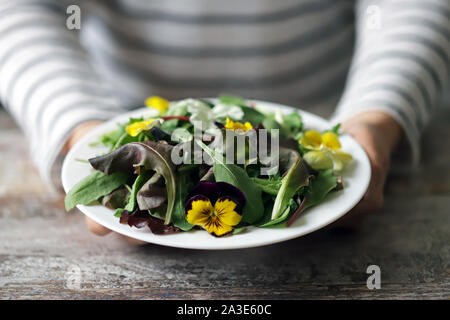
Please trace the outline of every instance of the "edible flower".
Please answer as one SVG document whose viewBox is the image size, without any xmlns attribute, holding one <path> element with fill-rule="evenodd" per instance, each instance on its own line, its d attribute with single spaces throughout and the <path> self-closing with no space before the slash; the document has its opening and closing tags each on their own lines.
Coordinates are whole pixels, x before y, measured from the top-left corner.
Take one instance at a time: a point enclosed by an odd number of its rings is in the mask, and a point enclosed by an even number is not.
<svg viewBox="0 0 450 320">
<path fill-rule="evenodd" d="M 135 122 L 127 126 L 126 127 L 126 131 L 130 136 L 134 137 L 136 136 L 143 131 L 151 129 L 153 127 L 155 119 L 151 119 L 143 121 Z"/>
<path fill-rule="evenodd" d="M 246 202 L 246 197 L 239 189 L 229 183 L 221 182 L 201 182 L 189 193 L 185 207 L 186 218 L 189 223 L 195 225 L 200 226 L 214 236 L 219 237 L 226 235 L 232 232 L 234 226 L 236 226 L 242 220 L 242 210 Z"/>
<path fill-rule="evenodd" d="M 246 122 L 243 124 L 239 122 L 235 121 L 237 122 L 232 121 L 231 119 L 227 117 L 226 119 L 226 123 L 224 126 L 225 129 L 235 130 L 241 130 L 245 132 L 254 128 L 252 126 L 249 122 Z"/>
<path fill-rule="evenodd" d="M 201 124 L 203 132 L 212 129 L 217 129 L 215 122 L 219 119 L 224 119 L 228 117 L 238 121 L 244 117 L 244 113 L 241 107 L 232 105 L 228 105 L 219 103 L 212 107 L 202 100 L 188 98 L 174 103 L 173 102 L 170 108 L 168 114 L 177 111 L 181 114 L 184 110 L 190 114 L 190 121 L 195 125 Z"/>
<path fill-rule="evenodd" d="M 167 110 L 169 106 L 170 102 L 167 100 L 161 97 L 157 96 L 151 96 L 146 99 L 145 104 L 147 107 L 156 109 L 157 110 L 161 113 L 159 114 L 164 114 Z"/>
<path fill-rule="evenodd" d="M 322 133 L 315 130 L 310 130 L 305 132 L 303 136 L 299 139 L 299 143 L 308 150 L 303 157 L 306 162 L 315 170 L 331 169 L 332 168 L 337 172 L 342 170 L 352 159 L 351 155 L 345 152 L 341 151 L 341 144 L 336 133 L 329 131 Z"/>
</svg>

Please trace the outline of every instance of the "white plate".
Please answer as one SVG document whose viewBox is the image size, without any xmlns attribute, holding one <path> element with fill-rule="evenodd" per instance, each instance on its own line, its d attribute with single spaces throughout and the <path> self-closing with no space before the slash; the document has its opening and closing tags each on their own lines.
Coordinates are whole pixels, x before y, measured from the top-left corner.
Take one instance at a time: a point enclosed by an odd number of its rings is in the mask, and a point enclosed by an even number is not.
<svg viewBox="0 0 450 320">
<path fill-rule="evenodd" d="M 343 150 L 351 154 L 354 159 L 342 174 L 344 186 L 343 190 L 330 193 L 322 203 L 314 207 L 307 209 L 289 228 L 261 228 L 249 227 L 244 232 L 227 237 L 217 238 L 210 235 L 205 231 L 198 230 L 167 235 L 155 235 L 147 228 L 140 229 L 119 223 L 119 219 L 114 216 L 114 211 L 100 205 L 87 206 L 78 204 L 77 208 L 86 215 L 100 224 L 114 231 L 124 235 L 151 243 L 174 247 L 209 250 L 246 248 L 267 245 L 299 237 L 319 229 L 339 219 L 357 204 L 364 194 L 368 186 L 371 175 L 371 169 L 369 161 L 365 153 L 358 143 L 351 137 L 343 134 L 340 138 Z M 130 117 L 149 116 L 155 116 L 155 112 L 147 107 L 117 117 L 105 123 L 91 131 L 73 147 L 66 157 L 62 169 L 62 183 L 66 192 L 84 177 L 92 172 L 90 165 L 76 160 L 94 157 L 107 151 L 104 147 L 90 147 L 89 143 L 97 141 L 101 134 L 115 129 L 117 123 L 126 123 Z M 305 111 L 297 110 L 302 115 L 305 128 L 321 130 L 329 129 L 331 125 L 324 119 Z M 293 112 L 294 108 L 267 102 L 253 101 L 258 108 L 273 110 L 280 108 L 283 113 Z"/>
</svg>

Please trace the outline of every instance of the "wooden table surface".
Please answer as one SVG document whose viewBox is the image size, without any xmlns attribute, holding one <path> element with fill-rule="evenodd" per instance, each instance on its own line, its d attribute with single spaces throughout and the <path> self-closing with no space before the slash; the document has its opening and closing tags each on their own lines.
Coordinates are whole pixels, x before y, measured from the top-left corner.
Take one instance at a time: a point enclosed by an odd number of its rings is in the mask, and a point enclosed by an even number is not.
<svg viewBox="0 0 450 320">
<path fill-rule="evenodd" d="M 30 160 L 26 141 L 9 116 L 0 108 L 0 299 L 90 299 L 116 299 L 127 298 L 160 299 L 314 299 L 445 298 L 450 298 L 450 108 L 440 110 L 424 137 L 421 168 L 410 174 L 391 174 L 387 187 L 385 205 L 381 212 L 367 217 L 358 232 L 319 231 L 301 238 L 269 246 L 242 250 L 220 251 L 205 251 L 178 249 L 153 245 L 138 247 L 127 244 L 116 235 L 111 234 L 102 238 L 90 234 L 85 228 L 83 216 L 80 212 L 65 214 L 61 195 L 51 194 L 39 177 Z M 366 267 L 375 264 L 381 268 L 381 290 L 369 290 L 366 285 Z"/>
</svg>

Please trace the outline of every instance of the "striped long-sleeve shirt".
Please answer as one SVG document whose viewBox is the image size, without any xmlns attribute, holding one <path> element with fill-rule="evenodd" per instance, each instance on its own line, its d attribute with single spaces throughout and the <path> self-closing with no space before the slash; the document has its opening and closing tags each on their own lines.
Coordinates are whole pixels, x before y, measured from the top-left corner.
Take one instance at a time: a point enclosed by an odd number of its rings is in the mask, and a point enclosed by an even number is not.
<svg viewBox="0 0 450 320">
<path fill-rule="evenodd" d="M 427 123 L 439 94 L 446 85 L 449 76 L 450 42 L 450 0 L 374 0 L 370 1 L 322 0 L 169 0 L 116 0 L 80 1 L 44 0 L 0 0 L 0 98 L 3 105 L 14 117 L 30 140 L 32 155 L 43 177 L 50 182 L 52 169 L 64 143 L 75 126 L 86 121 L 107 119 L 128 109 L 139 106 L 147 96 L 156 94 L 173 99 L 188 97 L 210 97 L 224 92 L 262 100 L 276 101 L 314 111 L 335 108 L 334 121 L 342 121 L 357 113 L 369 110 L 382 110 L 393 116 L 402 126 L 411 145 L 413 159 L 417 159 L 420 132 Z M 67 29 L 67 5 L 77 4 L 81 9 L 81 30 L 75 31 Z"/>
</svg>

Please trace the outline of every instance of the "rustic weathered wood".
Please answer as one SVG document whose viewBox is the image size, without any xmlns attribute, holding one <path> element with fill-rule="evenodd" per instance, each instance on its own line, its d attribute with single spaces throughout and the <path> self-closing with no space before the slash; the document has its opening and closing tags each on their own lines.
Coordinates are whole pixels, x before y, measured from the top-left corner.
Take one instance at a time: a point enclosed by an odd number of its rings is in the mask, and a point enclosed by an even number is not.
<svg viewBox="0 0 450 320">
<path fill-rule="evenodd" d="M 409 174 L 392 174 L 387 187 L 386 203 L 382 211 L 366 218 L 358 232 L 319 231 L 301 238 L 270 246 L 243 250 L 221 251 L 184 250 L 153 245 L 135 247 L 126 243 L 116 235 L 97 237 L 87 232 L 81 213 L 67 214 L 64 210 L 61 196 L 49 193 L 31 164 L 25 139 L 4 111 L 0 111 L 0 299 L 118 299 L 127 298 L 150 299 L 196 299 L 201 298 L 250 299 L 287 298 L 350 299 L 411 298 L 415 299 L 450 298 L 450 110 L 446 109 L 439 112 L 431 128 L 424 134 L 423 161 L 421 169 Z M 372 264 L 381 266 L 381 290 L 368 290 L 366 286 L 366 267 Z"/>
</svg>

